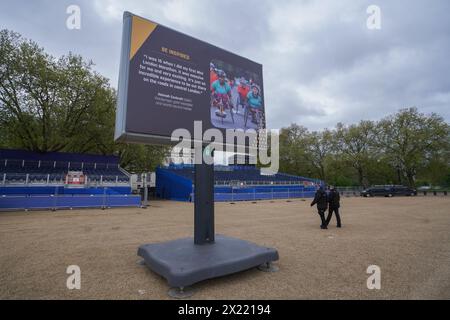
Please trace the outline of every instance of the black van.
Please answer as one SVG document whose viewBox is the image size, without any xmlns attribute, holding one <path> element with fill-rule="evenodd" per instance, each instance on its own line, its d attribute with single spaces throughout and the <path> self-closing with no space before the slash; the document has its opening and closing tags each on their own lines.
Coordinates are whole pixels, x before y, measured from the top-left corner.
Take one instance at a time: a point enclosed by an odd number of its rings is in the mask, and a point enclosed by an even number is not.
<svg viewBox="0 0 450 320">
<path fill-rule="evenodd" d="M 364 190 L 361 192 L 361 196 L 367 197 L 382 196 L 386 197 L 401 196 L 415 196 L 417 195 L 417 191 L 408 187 L 404 186 L 392 185 L 385 185 L 383 186 L 374 186 Z"/>
</svg>

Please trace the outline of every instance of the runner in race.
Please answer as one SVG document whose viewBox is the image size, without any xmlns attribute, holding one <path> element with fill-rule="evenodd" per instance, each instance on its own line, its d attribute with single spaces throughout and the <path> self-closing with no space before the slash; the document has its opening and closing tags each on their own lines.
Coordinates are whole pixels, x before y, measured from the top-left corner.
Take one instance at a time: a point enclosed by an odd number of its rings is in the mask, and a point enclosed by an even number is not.
<svg viewBox="0 0 450 320">
<path fill-rule="evenodd" d="M 240 83 L 237 89 L 238 93 L 238 100 L 236 105 L 237 113 L 239 113 L 238 108 L 240 104 L 244 109 L 244 107 L 247 101 L 247 96 L 250 91 L 250 87 L 245 79 L 243 77 L 240 79 Z"/>
<path fill-rule="evenodd" d="M 216 111 L 216 115 L 223 118 L 227 116 L 224 110 L 225 107 L 231 109 L 231 88 L 226 79 L 226 75 L 224 71 L 220 70 L 218 72 L 218 80 L 214 81 L 211 86 L 211 90 L 213 98 L 213 105 L 219 107 L 219 110 Z"/>
<path fill-rule="evenodd" d="M 214 64 L 212 63 L 210 63 L 210 83 L 212 83 L 219 79 L 218 78 L 216 70 L 217 70 Z"/>
<path fill-rule="evenodd" d="M 249 113 L 251 113 L 253 123 L 257 124 L 256 115 L 257 112 L 261 112 L 262 106 L 262 100 L 259 87 L 255 84 L 252 85 L 252 89 L 247 95 L 247 104 L 249 108 L 248 109 Z"/>
</svg>

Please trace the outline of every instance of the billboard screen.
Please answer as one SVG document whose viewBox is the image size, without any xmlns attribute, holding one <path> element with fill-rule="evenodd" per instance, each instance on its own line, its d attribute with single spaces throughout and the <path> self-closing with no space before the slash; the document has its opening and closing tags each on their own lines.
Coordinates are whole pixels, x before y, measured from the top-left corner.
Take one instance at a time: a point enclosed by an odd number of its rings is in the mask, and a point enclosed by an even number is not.
<svg viewBox="0 0 450 320">
<path fill-rule="evenodd" d="M 138 142 L 152 144 L 174 144 L 170 140 L 173 131 L 180 128 L 187 129 L 194 138 L 194 121 L 201 121 L 203 131 L 214 127 L 222 131 L 229 129 L 265 129 L 265 122 L 262 65 L 199 40 L 125 11 L 123 31 L 115 139 L 124 142 Z"/>
</svg>

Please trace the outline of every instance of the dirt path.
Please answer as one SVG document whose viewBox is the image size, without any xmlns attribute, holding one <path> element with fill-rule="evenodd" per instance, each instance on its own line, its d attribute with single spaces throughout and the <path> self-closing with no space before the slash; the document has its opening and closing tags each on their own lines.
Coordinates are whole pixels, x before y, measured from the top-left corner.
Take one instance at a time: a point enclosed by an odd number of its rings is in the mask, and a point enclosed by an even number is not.
<svg viewBox="0 0 450 320">
<path fill-rule="evenodd" d="M 329 230 L 319 230 L 319 217 L 309 205 L 309 201 L 241 203 L 236 204 L 216 203 L 216 232 L 245 239 L 264 245 L 276 247 L 280 253 L 279 272 L 271 274 L 263 273 L 255 269 L 217 279 L 205 281 L 194 286 L 197 299 L 309 299 L 313 298 L 342 299 L 404 298 L 409 299 L 450 299 L 450 197 L 407 197 L 403 198 L 344 198 L 342 210 L 343 228 L 337 230 L 333 219 Z M 169 240 L 193 235 L 193 204 L 157 201 L 148 209 L 81 210 L 50 212 L 32 212 L 0 213 L 0 299 L 29 298 L 49 299 L 56 298 L 167 299 L 167 285 L 164 279 L 138 264 L 137 247 L 141 244 Z M 66 267 L 77 264 L 81 269 L 81 290 L 67 290 L 66 285 Z M 366 286 L 368 265 L 378 265 L 381 269 L 381 290 L 368 290 Z"/>
</svg>

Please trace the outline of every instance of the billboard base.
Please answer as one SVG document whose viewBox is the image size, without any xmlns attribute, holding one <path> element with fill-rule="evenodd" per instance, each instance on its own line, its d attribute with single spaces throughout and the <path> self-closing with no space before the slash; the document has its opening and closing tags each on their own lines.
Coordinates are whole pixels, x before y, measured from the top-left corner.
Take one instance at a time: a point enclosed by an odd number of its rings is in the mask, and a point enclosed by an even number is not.
<svg viewBox="0 0 450 320">
<path fill-rule="evenodd" d="M 156 273 L 162 276 L 167 280 L 170 287 L 183 288 L 187 287 L 204 280 L 218 277 L 246 270 L 270 263 L 279 259 L 277 249 L 262 246 L 243 240 L 216 234 L 215 242 L 202 245 L 196 245 L 193 238 L 184 238 L 161 243 L 147 244 L 140 246 L 138 250 L 138 255 L 143 258 L 147 266 Z"/>
</svg>

